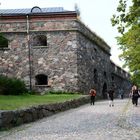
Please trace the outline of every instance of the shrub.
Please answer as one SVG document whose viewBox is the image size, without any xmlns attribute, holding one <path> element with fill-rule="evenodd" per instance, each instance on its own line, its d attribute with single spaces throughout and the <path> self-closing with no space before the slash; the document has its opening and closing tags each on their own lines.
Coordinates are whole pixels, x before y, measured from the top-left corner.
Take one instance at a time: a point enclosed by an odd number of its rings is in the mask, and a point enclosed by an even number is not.
<svg viewBox="0 0 140 140">
<path fill-rule="evenodd" d="M 0 75 L 0 94 L 5 95 L 20 95 L 26 93 L 27 91 L 26 87 L 24 82 L 19 79 L 15 78 L 9 78 L 5 76 Z"/>
<path fill-rule="evenodd" d="M 0 32 L 0 48 L 7 47 L 8 47 L 8 40 L 3 36 L 2 35 Z"/>
<path fill-rule="evenodd" d="M 40 95 L 40 93 L 35 90 L 32 89 L 31 91 L 28 91 L 28 94 L 33 95 Z"/>
<path fill-rule="evenodd" d="M 50 91 L 45 94 L 79 94 L 81 93 L 72 92 L 60 91 Z"/>
</svg>

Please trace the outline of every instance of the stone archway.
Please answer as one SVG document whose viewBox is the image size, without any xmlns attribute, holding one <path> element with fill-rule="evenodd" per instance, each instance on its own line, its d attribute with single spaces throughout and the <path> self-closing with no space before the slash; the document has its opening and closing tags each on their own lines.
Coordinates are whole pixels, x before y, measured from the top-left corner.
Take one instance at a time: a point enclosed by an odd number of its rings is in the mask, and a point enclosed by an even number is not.
<svg viewBox="0 0 140 140">
<path fill-rule="evenodd" d="M 103 85 L 102 91 L 102 95 L 103 99 L 107 99 L 107 84 L 105 82 Z"/>
</svg>

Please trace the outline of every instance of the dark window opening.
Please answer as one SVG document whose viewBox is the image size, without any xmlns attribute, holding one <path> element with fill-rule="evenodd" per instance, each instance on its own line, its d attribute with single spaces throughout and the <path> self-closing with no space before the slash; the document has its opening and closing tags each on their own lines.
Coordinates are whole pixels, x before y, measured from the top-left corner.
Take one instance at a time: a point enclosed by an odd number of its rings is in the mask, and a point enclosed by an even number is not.
<svg viewBox="0 0 140 140">
<path fill-rule="evenodd" d="M 114 76 L 112 76 L 112 81 L 114 81 Z"/>
<path fill-rule="evenodd" d="M 107 84 L 105 83 L 104 82 L 102 91 L 103 99 L 107 99 Z"/>
<path fill-rule="evenodd" d="M 91 56 L 91 59 L 94 59 L 94 56 Z"/>
<path fill-rule="evenodd" d="M 47 39 L 45 35 L 39 35 L 33 38 L 33 46 L 47 46 Z"/>
<path fill-rule="evenodd" d="M 94 69 L 94 82 L 97 83 L 98 77 L 97 73 L 97 69 Z"/>
<path fill-rule="evenodd" d="M 7 39 L 0 34 L 0 48 L 8 48 L 8 39 Z"/>
<path fill-rule="evenodd" d="M 45 74 L 42 74 L 35 76 L 35 80 L 36 80 L 35 84 L 38 85 L 48 85 L 48 76 L 44 75 Z"/>
<path fill-rule="evenodd" d="M 98 49 L 94 48 L 95 53 L 98 51 L 96 50 Z"/>
<path fill-rule="evenodd" d="M 104 70 L 104 76 L 106 79 L 107 75 L 106 72 Z"/>
</svg>

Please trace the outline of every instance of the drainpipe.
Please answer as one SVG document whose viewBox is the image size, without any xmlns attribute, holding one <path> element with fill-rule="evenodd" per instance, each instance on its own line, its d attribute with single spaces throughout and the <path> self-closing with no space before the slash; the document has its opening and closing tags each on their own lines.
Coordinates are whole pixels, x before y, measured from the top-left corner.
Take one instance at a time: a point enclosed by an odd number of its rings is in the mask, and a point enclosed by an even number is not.
<svg viewBox="0 0 140 140">
<path fill-rule="evenodd" d="M 28 53 L 29 67 L 29 88 L 31 92 L 32 90 L 32 77 L 31 64 L 31 55 L 30 42 L 29 29 L 29 15 L 26 15 L 26 17 L 27 23 L 26 21 L 27 27 L 27 41 L 28 49 Z"/>
</svg>

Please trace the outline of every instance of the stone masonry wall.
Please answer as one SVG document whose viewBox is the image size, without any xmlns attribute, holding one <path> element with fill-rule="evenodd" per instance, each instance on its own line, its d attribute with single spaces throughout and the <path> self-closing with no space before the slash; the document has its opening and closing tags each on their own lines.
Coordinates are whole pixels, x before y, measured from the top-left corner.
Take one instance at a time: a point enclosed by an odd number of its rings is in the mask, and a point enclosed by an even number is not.
<svg viewBox="0 0 140 140">
<path fill-rule="evenodd" d="M 25 34 L 26 33 L 15 33 L 17 34 L 12 33 L 9 33 L 5 34 L 5 36 L 9 41 L 9 47 L 5 49 L 1 49 L 0 52 L 0 68 L 1 74 L 6 75 L 10 77 L 14 77 L 13 76 L 20 78 L 23 78 L 25 81 L 28 76 L 28 71 L 29 67 L 28 60 L 28 55 L 27 40 Z"/>
<path fill-rule="evenodd" d="M 87 94 L 92 87 L 95 87 L 99 96 L 101 96 L 102 92 L 103 84 L 106 83 L 108 87 L 109 83 L 109 78 L 110 73 L 109 72 L 110 59 L 110 55 L 111 54 L 107 53 L 98 46 L 97 45 L 95 42 L 90 40 L 81 34 L 79 34 L 78 37 L 78 50 L 77 48 L 78 54 L 77 52 L 78 56 L 78 87 L 80 87 L 80 90 Z M 95 81 L 95 77 L 94 72 L 95 68 L 97 71 L 97 81 Z M 104 76 L 104 71 L 106 74 L 106 76 Z"/>
<path fill-rule="evenodd" d="M 102 96 L 103 92 L 110 87 L 112 74 L 114 72 L 110 60 L 110 47 L 99 37 L 94 33 L 89 30 L 85 25 L 77 20 L 73 19 L 49 19 L 43 18 L 37 19 L 29 18 L 29 43 L 27 37 L 27 18 L 23 19 L 17 19 L 1 20 L 0 25 L 0 30 L 3 34 L 8 40 L 9 44 L 8 48 L 0 50 L 0 70 L 1 74 L 7 75 L 11 77 L 15 76 L 25 81 L 28 86 L 29 84 L 29 46 L 31 53 L 31 72 L 32 86 L 38 88 L 38 86 L 35 86 L 35 76 L 39 74 L 44 74 L 48 76 L 48 83 L 49 87 L 42 88 L 41 90 L 55 90 L 76 91 L 81 92 L 87 94 L 90 88 L 94 86 L 96 89 L 99 96 Z M 47 46 L 34 46 L 34 37 L 38 35 L 44 35 L 47 39 Z M 96 68 L 97 74 L 95 83 L 95 76 L 94 72 Z M 119 72 L 120 77 L 123 76 Z"/>
<path fill-rule="evenodd" d="M 31 63 L 32 81 L 33 87 L 35 84 L 35 76 L 38 74 L 44 74 L 48 76 L 49 90 L 54 90 L 77 91 L 77 62 L 76 45 L 77 47 L 76 33 L 71 31 L 75 25 L 75 21 L 63 20 L 47 20 L 47 22 L 43 19 L 35 21 L 30 21 L 30 28 L 29 35 L 30 39 L 29 41 L 29 45 L 31 52 Z M 29 63 L 27 35 L 26 31 L 27 27 L 25 20 L 16 21 L 13 20 L 9 21 L 2 21 L 0 24 L 1 28 L 0 29 L 3 33 L 5 37 L 9 40 L 9 44 L 8 49 L 10 50 L 2 50 L 0 51 L 2 58 L 0 62 L 2 65 L 1 70 L 2 74 L 10 76 L 15 76 L 22 79 L 29 85 Z M 46 36 L 47 40 L 47 46 L 39 47 L 33 46 L 34 42 L 33 38 L 38 35 L 42 35 Z"/>
<path fill-rule="evenodd" d="M 33 56 L 33 77 L 38 74 L 43 74 L 48 75 L 49 79 L 49 84 L 51 87 L 51 89 L 58 90 L 72 91 L 76 91 L 77 89 L 77 64 L 77 56 L 76 52 L 77 46 L 76 33 L 74 32 L 69 32 L 57 31 L 55 32 L 44 32 L 45 36 L 47 36 L 47 46 L 43 48 L 40 48 L 35 46 L 32 48 Z"/>
</svg>

